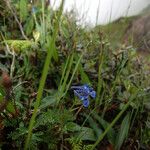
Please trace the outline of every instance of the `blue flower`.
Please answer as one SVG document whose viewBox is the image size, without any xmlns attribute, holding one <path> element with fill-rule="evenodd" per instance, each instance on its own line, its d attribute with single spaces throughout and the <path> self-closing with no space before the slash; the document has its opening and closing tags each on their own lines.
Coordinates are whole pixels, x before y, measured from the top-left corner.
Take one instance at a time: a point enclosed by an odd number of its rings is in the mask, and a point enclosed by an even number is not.
<svg viewBox="0 0 150 150">
<path fill-rule="evenodd" d="M 34 5 L 32 8 L 32 12 L 34 15 L 37 11 L 37 9 Z"/>
<path fill-rule="evenodd" d="M 88 107 L 89 105 L 89 97 L 94 98 L 96 97 L 96 93 L 93 88 L 86 84 L 85 84 L 81 86 L 72 86 L 71 89 L 73 89 L 74 93 L 82 102 L 84 107 Z"/>
<path fill-rule="evenodd" d="M 84 99 L 84 101 L 82 101 L 84 107 L 88 107 L 89 105 L 89 99 L 87 98 L 88 99 Z"/>
</svg>

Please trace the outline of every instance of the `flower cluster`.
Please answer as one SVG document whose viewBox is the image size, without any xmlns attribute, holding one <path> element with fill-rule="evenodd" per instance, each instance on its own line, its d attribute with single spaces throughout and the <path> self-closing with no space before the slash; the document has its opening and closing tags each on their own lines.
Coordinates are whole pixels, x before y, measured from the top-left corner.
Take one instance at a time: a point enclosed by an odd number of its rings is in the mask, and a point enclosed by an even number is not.
<svg viewBox="0 0 150 150">
<path fill-rule="evenodd" d="M 85 85 L 79 86 L 72 86 L 71 89 L 73 89 L 74 93 L 82 102 L 84 107 L 88 107 L 89 105 L 89 97 L 94 98 L 96 97 L 96 93 L 93 88 L 86 84 Z"/>
</svg>

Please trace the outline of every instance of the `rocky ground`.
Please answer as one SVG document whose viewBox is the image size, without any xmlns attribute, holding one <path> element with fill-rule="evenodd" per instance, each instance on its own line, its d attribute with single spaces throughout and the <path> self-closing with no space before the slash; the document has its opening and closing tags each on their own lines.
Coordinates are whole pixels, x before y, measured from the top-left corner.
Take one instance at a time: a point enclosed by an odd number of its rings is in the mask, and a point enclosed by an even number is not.
<svg viewBox="0 0 150 150">
<path fill-rule="evenodd" d="M 133 41 L 133 44 L 137 49 L 138 50 L 142 52 L 146 52 L 150 53 L 150 13 L 146 14 L 140 16 L 135 19 L 133 19 L 133 20 L 129 25 L 126 30 L 125 37 L 124 37 L 126 41 Z"/>
</svg>

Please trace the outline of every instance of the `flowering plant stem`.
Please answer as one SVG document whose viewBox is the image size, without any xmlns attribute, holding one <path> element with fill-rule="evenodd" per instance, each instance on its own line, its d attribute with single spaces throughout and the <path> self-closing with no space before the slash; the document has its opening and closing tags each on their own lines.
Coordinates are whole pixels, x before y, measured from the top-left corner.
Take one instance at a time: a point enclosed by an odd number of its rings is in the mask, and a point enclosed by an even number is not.
<svg viewBox="0 0 150 150">
<path fill-rule="evenodd" d="M 29 126 L 28 133 L 25 144 L 25 148 L 23 149 L 27 150 L 30 144 L 31 137 L 32 135 L 32 131 L 34 124 L 35 120 L 39 105 L 40 105 L 41 100 L 43 92 L 44 87 L 48 72 L 49 68 L 49 65 L 52 57 L 52 53 L 54 48 L 55 43 L 57 34 L 58 32 L 59 24 L 61 16 L 63 10 L 64 0 L 62 0 L 59 11 L 58 17 L 56 23 L 54 27 L 54 32 L 52 36 L 52 40 L 50 42 L 49 49 L 48 47 L 47 54 L 44 66 L 42 75 L 39 85 L 38 92 L 36 100 L 34 107 L 33 115 L 32 116 L 30 120 Z"/>
</svg>

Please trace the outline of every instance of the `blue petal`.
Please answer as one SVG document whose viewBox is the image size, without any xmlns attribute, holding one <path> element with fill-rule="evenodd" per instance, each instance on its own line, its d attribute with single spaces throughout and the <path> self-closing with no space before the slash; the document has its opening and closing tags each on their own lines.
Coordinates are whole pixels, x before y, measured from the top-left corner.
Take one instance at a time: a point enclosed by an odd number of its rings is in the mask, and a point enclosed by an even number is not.
<svg viewBox="0 0 150 150">
<path fill-rule="evenodd" d="M 74 89 L 74 94 L 78 97 L 80 98 L 80 94 L 75 90 Z"/>
<path fill-rule="evenodd" d="M 85 99 L 87 100 L 82 101 L 84 107 L 88 107 L 89 105 L 89 99 Z"/>
<path fill-rule="evenodd" d="M 87 93 L 84 87 L 85 86 L 72 86 L 71 89 L 75 90 L 77 93 L 82 94 L 80 93 L 85 94 L 86 94 L 86 95 L 90 93 Z"/>
<path fill-rule="evenodd" d="M 83 88 L 84 92 L 87 92 L 85 93 L 90 94 L 90 87 L 88 85 L 84 85 Z"/>
<path fill-rule="evenodd" d="M 83 89 L 83 86 L 71 86 L 71 89 Z"/>
<path fill-rule="evenodd" d="M 93 88 L 86 84 L 85 84 L 81 86 L 72 86 L 71 89 L 73 89 L 74 93 L 82 102 L 84 107 L 88 107 L 89 105 L 89 99 L 88 99 L 90 95 L 93 99 L 94 98 L 96 97 L 96 93 L 93 89 Z"/>
<path fill-rule="evenodd" d="M 90 87 L 86 84 L 85 85 L 79 86 L 72 86 L 71 89 L 77 90 L 88 93 L 89 95 L 90 91 Z"/>
<path fill-rule="evenodd" d="M 83 100 L 88 99 L 88 96 L 90 95 L 81 95 L 75 90 L 74 89 L 74 93 L 80 100 L 85 101 Z"/>
<path fill-rule="evenodd" d="M 80 100 L 84 101 L 88 99 L 89 96 L 81 96 Z"/>
<path fill-rule="evenodd" d="M 90 94 L 90 95 L 92 98 L 96 98 L 96 92 L 94 91 L 93 90 Z"/>
<path fill-rule="evenodd" d="M 75 89 L 77 90 L 74 90 L 75 95 L 88 96 L 89 96 L 90 93 L 84 92 L 86 91 Z"/>
</svg>

